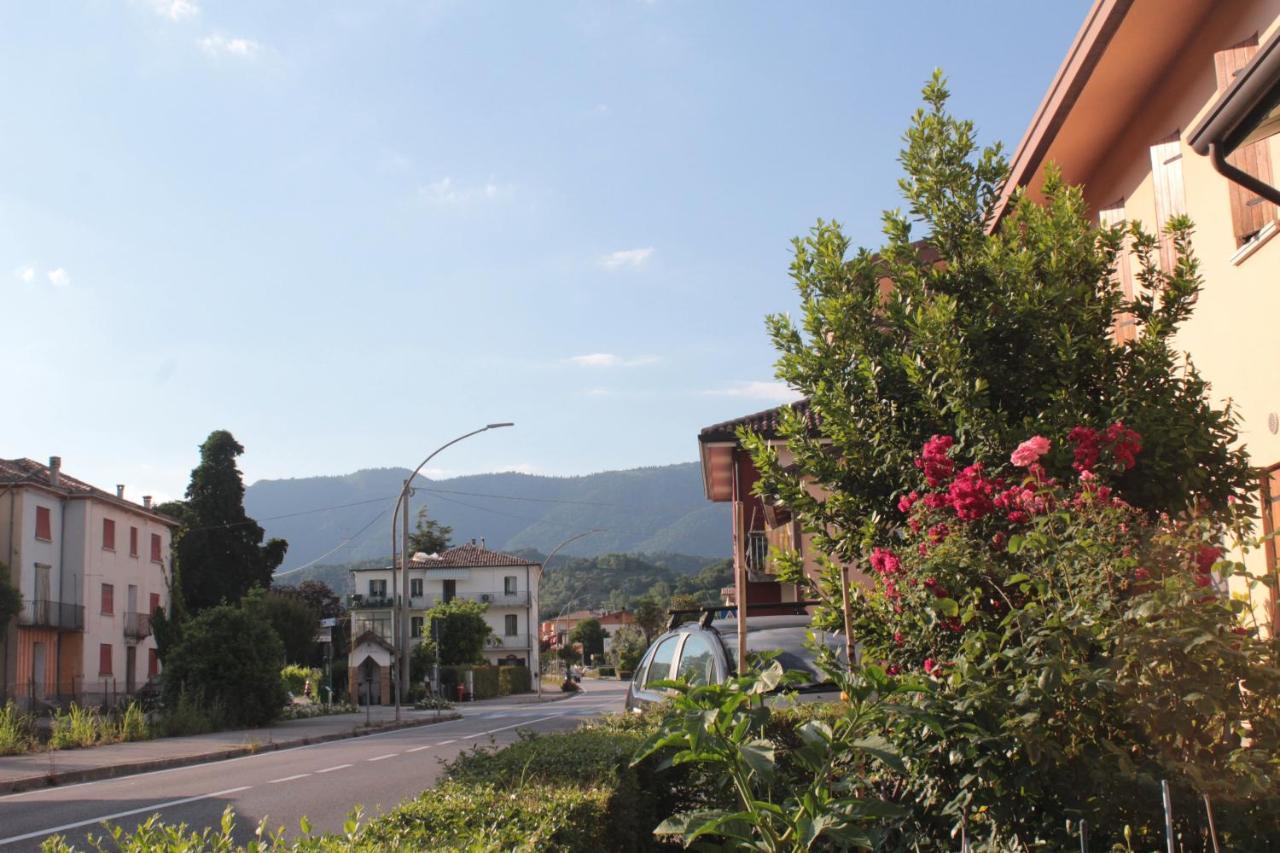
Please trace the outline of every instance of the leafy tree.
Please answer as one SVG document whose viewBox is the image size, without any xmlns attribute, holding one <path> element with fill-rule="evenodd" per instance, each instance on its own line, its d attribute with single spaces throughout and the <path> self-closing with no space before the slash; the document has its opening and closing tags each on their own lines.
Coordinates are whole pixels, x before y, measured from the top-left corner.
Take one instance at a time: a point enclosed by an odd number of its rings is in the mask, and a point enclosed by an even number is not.
<svg viewBox="0 0 1280 853">
<path fill-rule="evenodd" d="M 245 514 L 243 506 L 244 486 L 235 459 L 245 451 L 228 431 L 220 430 L 212 432 L 201 448 L 201 462 L 193 471 L 184 502 L 180 505 L 168 504 L 164 507 L 184 524 L 175 543 L 175 572 L 185 605 L 193 614 L 220 603 L 237 602 L 254 586 L 269 587 L 273 573 L 283 560 L 287 546 L 285 540 L 273 539 L 263 544 L 264 530 Z"/>
<path fill-rule="evenodd" d="M 295 597 L 303 601 L 322 618 L 335 618 L 345 614 L 345 608 L 340 597 L 323 581 L 313 579 L 304 581 L 297 586 L 276 584 L 271 587 L 271 592 Z"/>
<path fill-rule="evenodd" d="M 22 604 L 22 596 L 16 587 L 11 584 L 9 577 L 9 568 L 5 563 L 0 562 L 0 639 L 3 639 L 10 621 L 21 612 Z"/>
<path fill-rule="evenodd" d="M 661 633 L 665 626 L 667 621 L 665 612 L 659 604 L 651 598 L 645 597 L 636 602 L 634 612 L 637 624 L 643 632 L 647 643 L 651 643 L 656 636 Z"/>
<path fill-rule="evenodd" d="M 596 655 L 603 656 L 604 652 L 604 641 L 608 634 L 603 628 L 598 619 L 591 618 L 578 623 L 568 637 L 571 643 L 581 643 L 583 658 L 590 661 Z"/>
<path fill-rule="evenodd" d="M 446 666 L 471 664 L 481 662 L 484 645 L 492 630 L 483 618 L 488 605 L 478 602 L 456 598 L 450 601 L 438 604 L 426 612 L 427 635 L 423 640 L 424 644 L 431 642 L 438 636 L 440 664 Z"/>
<path fill-rule="evenodd" d="M 609 655 L 615 666 L 621 671 L 634 671 L 648 646 L 648 642 L 642 630 L 637 625 L 622 625 L 614 632 Z"/>
<path fill-rule="evenodd" d="M 677 593 L 672 595 L 668 603 L 668 610 L 696 610 L 705 606 L 703 598 L 695 595 L 684 593 Z"/>
<path fill-rule="evenodd" d="M 408 535 L 409 551 L 409 556 L 419 552 L 430 554 L 441 553 L 449 548 L 452 528 L 448 526 L 429 518 L 426 506 L 418 510 L 416 529 Z"/>
<path fill-rule="evenodd" d="M 280 591 L 265 592 L 255 587 L 242 601 L 241 606 L 257 619 L 266 621 L 280 639 L 284 649 L 284 663 L 301 664 L 311 661 L 319 619 L 318 611 L 308 602 L 299 596 Z"/>
<path fill-rule="evenodd" d="M 180 637 L 166 656 L 163 683 L 164 700 L 168 708 L 176 708 L 184 693 L 206 708 L 216 709 L 225 723 L 233 727 L 252 727 L 269 723 L 277 717 L 287 698 L 280 677 L 281 660 L 284 654 L 283 644 L 268 623 L 247 610 L 234 605 L 219 605 L 205 610 L 185 623 Z"/>
</svg>

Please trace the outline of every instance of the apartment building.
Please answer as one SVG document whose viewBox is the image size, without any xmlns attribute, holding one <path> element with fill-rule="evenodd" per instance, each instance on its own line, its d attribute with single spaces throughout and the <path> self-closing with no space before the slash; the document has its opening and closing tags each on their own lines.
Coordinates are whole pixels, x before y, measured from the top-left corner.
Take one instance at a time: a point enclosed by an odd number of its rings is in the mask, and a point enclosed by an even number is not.
<svg viewBox="0 0 1280 853">
<path fill-rule="evenodd" d="M 492 630 L 482 655 L 488 664 L 529 666 L 536 673 L 539 664 L 537 628 L 539 564 L 520 557 L 486 549 L 483 543 L 470 542 L 435 555 L 414 555 L 408 570 L 408 610 L 410 641 L 415 647 L 430 627 L 426 612 L 435 605 L 459 598 L 487 604 L 484 619 Z M 368 696 L 373 705 L 394 702 L 392 671 L 395 647 L 393 610 L 403 600 L 401 575 L 390 567 L 353 570 L 353 593 L 349 600 L 352 622 L 352 642 L 348 668 L 350 696 Z"/>
<path fill-rule="evenodd" d="M 154 511 L 148 496 L 139 504 L 126 499 L 124 485 L 110 493 L 63 473 L 59 456 L 45 465 L 29 459 L 0 460 L 0 557 L 9 567 L 10 581 L 23 597 L 22 611 L 9 627 L 0 659 L 0 697 L 31 706 L 57 702 L 108 703 L 127 697 L 160 672 L 160 666 L 151 629 L 151 616 L 157 608 L 167 607 L 171 536 L 176 522 Z"/>
</svg>

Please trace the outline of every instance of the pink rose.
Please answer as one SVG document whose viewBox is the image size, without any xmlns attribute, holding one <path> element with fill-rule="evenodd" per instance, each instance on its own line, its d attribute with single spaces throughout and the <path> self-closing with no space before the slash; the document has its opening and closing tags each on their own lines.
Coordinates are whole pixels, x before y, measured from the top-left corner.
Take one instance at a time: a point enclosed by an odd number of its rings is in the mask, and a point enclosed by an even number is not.
<svg viewBox="0 0 1280 853">
<path fill-rule="evenodd" d="M 1011 463 L 1018 467 L 1027 467 L 1034 463 L 1050 449 L 1050 441 L 1042 436 L 1033 436 L 1020 444 L 1011 455 Z"/>
</svg>

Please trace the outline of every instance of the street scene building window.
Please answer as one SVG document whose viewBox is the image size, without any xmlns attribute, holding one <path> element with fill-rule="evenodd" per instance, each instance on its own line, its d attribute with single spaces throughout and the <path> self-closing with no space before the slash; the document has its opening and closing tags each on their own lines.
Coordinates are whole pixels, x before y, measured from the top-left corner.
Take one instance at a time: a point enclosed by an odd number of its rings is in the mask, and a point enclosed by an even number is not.
<svg viewBox="0 0 1280 853">
<path fill-rule="evenodd" d="M 130 531 L 129 550 L 130 556 L 135 558 L 139 556 L 139 535 L 138 528 L 134 526 L 130 526 Z"/>
<path fill-rule="evenodd" d="M 410 597 L 419 598 L 423 596 L 424 583 L 422 578 L 410 579 Z"/>
<path fill-rule="evenodd" d="M 102 615 L 114 615 L 114 584 L 104 583 L 101 586 L 101 611 Z"/>
<path fill-rule="evenodd" d="M 1237 248 L 1257 238 L 1265 227 L 1277 219 L 1277 207 L 1250 190 L 1230 180 L 1228 186 L 1233 232 Z M 1217 91 L 1220 96 L 1259 51 L 1259 38 L 1255 35 L 1225 50 L 1217 52 L 1214 57 Z M 1268 184 L 1272 182 L 1272 172 L 1268 142 L 1264 139 L 1246 145 L 1242 145 L 1226 158 L 1228 164 Z"/>
<path fill-rule="evenodd" d="M 36 509 L 36 523 L 35 538 L 44 541 L 52 541 L 51 528 L 51 513 L 48 507 L 38 507 Z"/>
<path fill-rule="evenodd" d="M 104 518 L 102 532 L 102 549 L 111 551 L 115 551 L 115 524 L 114 520 Z"/>
<path fill-rule="evenodd" d="M 509 614 L 504 617 L 504 630 L 505 636 L 512 637 L 517 635 L 518 627 L 518 616 L 514 614 Z"/>
<path fill-rule="evenodd" d="M 152 562 L 158 563 L 162 562 L 161 549 L 161 538 L 159 534 L 152 533 L 150 539 L 150 558 Z"/>
<path fill-rule="evenodd" d="M 384 579 L 379 580 L 369 580 L 369 596 L 372 598 L 386 598 L 387 581 Z"/>
<path fill-rule="evenodd" d="M 112 664 L 112 644 L 100 644 L 99 676 L 109 676 L 113 675 Z"/>
<path fill-rule="evenodd" d="M 517 576 L 506 576 L 504 579 L 504 594 L 511 597 L 517 593 Z"/>
<path fill-rule="evenodd" d="M 148 650 L 148 678 L 155 678 L 159 673 L 159 661 L 157 649 L 152 648 Z"/>
<path fill-rule="evenodd" d="M 424 617 L 415 616 L 411 618 L 411 637 L 423 637 Z"/>
<path fill-rule="evenodd" d="M 158 593 L 151 593 L 149 596 L 149 606 L 148 613 L 153 616 L 157 611 L 161 609 L 160 596 Z"/>
</svg>

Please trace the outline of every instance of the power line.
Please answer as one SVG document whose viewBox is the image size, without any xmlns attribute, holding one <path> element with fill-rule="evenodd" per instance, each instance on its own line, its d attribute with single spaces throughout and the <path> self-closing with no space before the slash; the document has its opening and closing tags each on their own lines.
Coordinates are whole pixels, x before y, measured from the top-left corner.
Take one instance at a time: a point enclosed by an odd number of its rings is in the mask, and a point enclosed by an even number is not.
<svg viewBox="0 0 1280 853">
<path fill-rule="evenodd" d="M 337 546 L 324 554 L 305 564 L 283 572 L 278 572 L 273 575 L 273 579 L 297 572 L 310 567 L 340 550 L 351 545 L 376 522 L 388 513 L 385 509 L 373 517 L 360 531 L 344 540 Z"/>
</svg>

